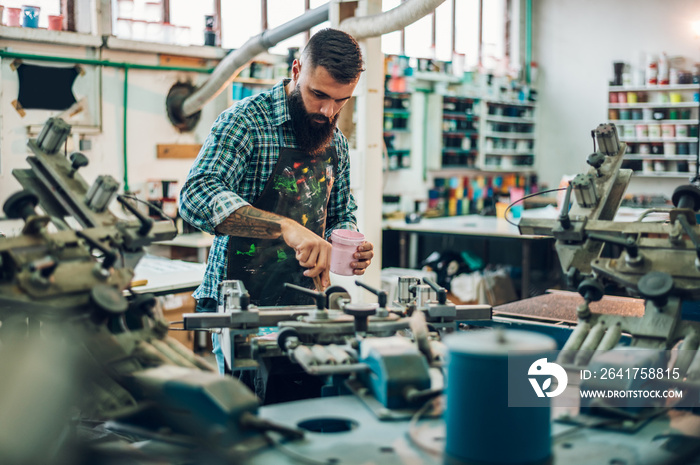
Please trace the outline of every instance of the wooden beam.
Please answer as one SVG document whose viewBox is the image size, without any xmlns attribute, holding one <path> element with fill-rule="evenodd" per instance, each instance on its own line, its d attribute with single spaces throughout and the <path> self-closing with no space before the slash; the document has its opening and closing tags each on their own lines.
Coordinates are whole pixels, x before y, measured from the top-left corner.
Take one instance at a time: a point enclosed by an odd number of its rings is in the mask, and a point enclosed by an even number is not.
<svg viewBox="0 0 700 465">
<path fill-rule="evenodd" d="M 195 159 L 201 148 L 201 144 L 157 144 L 157 159 Z"/>
<path fill-rule="evenodd" d="M 207 59 L 195 57 L 189 57 L 170 55 L 161 54 L 159 57 L 159 65 L 166 66 L 178 66 L 194 68 L 200 67 L 205 69 L 208 65 Z"/>
</svg>

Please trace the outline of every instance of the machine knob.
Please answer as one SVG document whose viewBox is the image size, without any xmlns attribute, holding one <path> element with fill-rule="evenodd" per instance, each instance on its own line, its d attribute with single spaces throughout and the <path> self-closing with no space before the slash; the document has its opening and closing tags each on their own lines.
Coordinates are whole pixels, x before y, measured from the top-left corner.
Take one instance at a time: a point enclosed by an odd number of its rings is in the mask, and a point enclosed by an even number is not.
<svg viewBox="0 0 700 465">
<path fill-rule="evenodd" d="M 3 210 L 8 218 L 13 219 L 18 219 L 22 218 L 26 220 L 31 216 L 36 214 L 34 210 L 37 205 L 39 200 L 37 196 L 33 193 L 25 190 L 17 192 L 11 195 L 4 204 Z"/>
<path fill-rule="evenodd" d="M 294 328 L 290 327 L 284 327 L 278 332 L 277 343 L 280 349 L 285 352 L 290 348 L 287 343 L 293 339 L 291 338 L 298 340 L 299 335 L 298 331 Z"/>
<path fill-rule="evenodd" d="M 668 273 L 657 271 L 653 271 L 644 275 L 639 281 L 637 286 L 640 293 L 643 298 L 651 300 L 658 308 L 660 308 L 666 305 L 669 296 L 674 286 L 673 278 Z"/>
<path fill-rule="evenodd" d="M 696 212 L 700 209 L 700 188 L 689 184 L 677 187 L 672 194 L 672 202 L 675 207 L 680 208 L 686 208 L 691 209 Z"/>
<path fill-rule="evenodd" d="M 144 328 L 143 317 L 147 315 L 154 318 L 153 310 L 157 302 L 155 295 L 150 293 L 137 295 L 129 303 L 129 309 L 125 316 L 126 325 L 131 330 L 138 330 Z"/>
<path fill-rule="evenodd" d="M 155 295 L 150 293 L 139 295 L 133 299 L 130 303 L 130 309 L 142 315 L 151 314 L 152 310 L 155 306 L 157 302 Z"/>
<path fill-rule="evenodd" d="M 605 155 L 600 152 L 596 152 L 591 154 L 587 157 L 587 163 L 591 166 L 597 170 L 601 167 L 605 160 Z"/>
<path fill-rule="evenodd" d="M 597 301 L 601 300 L 604 295 L 604 288 L 602 284 L 598 281 L 594 279 L 584 279 L 579 285 L 577 290 L 584 298 L 587 302 Z"/>
<path fill-rule="evenodd" d="M 358 304 L 348 303 L 343 308 L 343 312 L 354 317 L 354 324 L 356 333 L 360 333 L 365 334 L 368 329 L 368 317 L 376 314 L 377 304 Z"/>
<path fill-rule="evenodd" d="M 87 157 L 83 154 L 79 152 L 75 152 L 70 155 L 71 169 L 69 173 L 69 177 L 73 177 L 76 171 L 80 168 L 88 165 L 89 161 Z"/>
<path fill-rule="evenodd" d="M 250 305 L 250 294 L 246 292 L 246 293 L 242 294 L 239 299 L 240 305 L 242 311 L 247 311 Z"/>
<path fill-rule="evenodd" d="M 104 315 L 118 315 L 124 313 L 128 309 L 129 303 L 119 290 L 114 287 L 106 285 L 97 285 L 92 288 L 90 292 L 90 302 L 98 311 Z"/>
</svg>

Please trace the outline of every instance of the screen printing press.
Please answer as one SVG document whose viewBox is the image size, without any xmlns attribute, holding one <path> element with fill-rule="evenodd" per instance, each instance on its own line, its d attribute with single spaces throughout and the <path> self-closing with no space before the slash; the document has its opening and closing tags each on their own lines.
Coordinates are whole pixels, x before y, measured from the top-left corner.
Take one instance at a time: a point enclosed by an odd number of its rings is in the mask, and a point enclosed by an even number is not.
<svg viewBox="0 0 700 465">
<path fill-rule="evenodd" d="M 398 299 L 389 303 L 385 292 L 360 283 L 368 297 L 354 302 L 343 288 L 333 287 L 321 292 L 291 287 L 314 298 L 315 306 L 260 308 L 251 305 L 243 282 L 225 280 L 220 287 L 218 312 L 185 314 L 183 328 L 212 331 L 221 341 L 231 376 L 220 375 L 210 364 L 170 338 L 155 297 L 130 290 L 135 268 L 150 243 L 171 239 L 176 233 L 172 222 L 147 219 L 126 196 L 117 195 L 118 183 L 110 176 L 101 176 L 89 186 L 78 171 L 88 160 L 80 154 L 59 153 L 71 128 L 60 119 L 50 119 L 37 139 L 29 141 L 28 169 L 12 172 L 25 189 L 3 202 L 7 218 L 25 220 L 21 235 L 0 240 L 0 463 L 85 464 L 111 463 L 302 464 L 649 464 L 700 463 L 698 324 L 687 317 L 685 304 L 700 298 L 700 241 L 695 216 L 700 207 L 700 189 L 691 185 L 678 187 L 664 221 L 613 222 L 631 173 L 620 168 L 625 150 L 613 125 L 600 125 L 594 132 L 599 150 L 587 158 L 592 168 L 572 181 L 558 220 L 521 220 L 522 233 L 552 235 L 568 284 L 579 293 L 553 293 L 497 307 L 453 305 L 435 282 L 408 276 L 398 278 Z M 272 360 L 284 360 L 297 371 L 322 380 L 322 397 L 265 405 L 237 377 L 256 372 Z M 683 397 L 582 397 L 581 392 L 673 392 Z M 604 295 L 611 282 L 623 287 L 633 299 Z M 619 245 L 619 256 L 603 256 L 604 244 Z"/>
</svg>

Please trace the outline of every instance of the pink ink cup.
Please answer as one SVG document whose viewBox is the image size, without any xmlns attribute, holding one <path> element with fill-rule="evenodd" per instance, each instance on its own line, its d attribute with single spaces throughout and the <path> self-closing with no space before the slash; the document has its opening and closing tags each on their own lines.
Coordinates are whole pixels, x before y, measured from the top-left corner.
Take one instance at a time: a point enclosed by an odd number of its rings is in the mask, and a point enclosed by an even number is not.
<svg viewBox="0 0 700 465">
<path fill-rule="evenodd" d="M 364 234 L 355 231 L 342 229 L 340 230 L 334 230 L 331 235 L 331 240 L 332 246 L 330 272 L 345 276 L 350 276 L 354 274 L 351 264 L 355 259 L 353 256 L 357 251 L 358 246 L 362 244 L 365 240 Z"/>
</svg>

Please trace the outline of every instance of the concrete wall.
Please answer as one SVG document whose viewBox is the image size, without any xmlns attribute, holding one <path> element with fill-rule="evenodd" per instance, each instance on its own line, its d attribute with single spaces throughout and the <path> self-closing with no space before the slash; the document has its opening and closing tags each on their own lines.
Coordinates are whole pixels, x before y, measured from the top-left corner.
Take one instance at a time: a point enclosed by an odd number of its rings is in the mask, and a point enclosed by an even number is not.
<svg viewBox="0 0 700 465">
<path fill-rule="evenodd" d="M 533 4 L 533 60 L 539 64 L 537 87 L 539 92 L 537 136 L 538 156 L 536 167 L 543 181 L 555 188 L 563 174 L 572 174 L 588 168 L 584 161 L 593 148 L 589 131 L 607 119 L 608 81 L 613 77 L 612 62 L 620 60 L 637 64 L 642 53 L 666 53 L 670 56 L 683 55 L 690 65 L 700 61 L 700 38 L 695 37 L 691 28 L 691 21 L 700 19 L 700 5 L 694 0 L 588 0 L 535 0 Z M 670 197 L 674 187 L 687 181 L 681 178 L 665 179 L 636 178 L 629 187 L 628 193 L 645 193 L 660 192 Z"/>
</svg>

